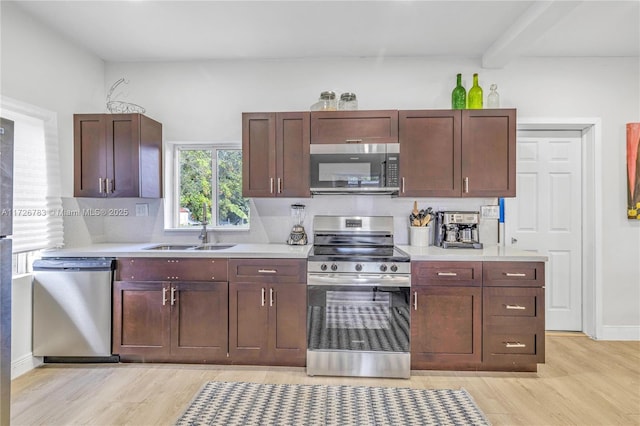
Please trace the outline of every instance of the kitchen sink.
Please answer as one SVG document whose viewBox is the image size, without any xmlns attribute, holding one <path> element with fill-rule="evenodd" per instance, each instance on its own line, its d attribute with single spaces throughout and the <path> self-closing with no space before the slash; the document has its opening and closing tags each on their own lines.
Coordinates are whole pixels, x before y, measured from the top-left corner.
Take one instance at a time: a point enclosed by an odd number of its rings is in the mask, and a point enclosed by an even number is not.
<svg viewBox="0 0 640 426">
<path fill-rule="evenodd" d="M 191 245 L 183 245 L 175 244 L 177 245 L 165 244 L 160 244 L 162 245 L 158 245 L 145 248 L 144 250 L 187 250 L 195 248 L 197 246 Z"/>
<path fill-rule="evenodd" d="M 231 248 L 235 246 L 237 244 L 235 244 L 214 243 L 216 244 L 208 244 L 199 246 L 192 248 L 195 250 L 202 250 L 206 251 L 213 250 L 221 250 Z"/>
</svg>

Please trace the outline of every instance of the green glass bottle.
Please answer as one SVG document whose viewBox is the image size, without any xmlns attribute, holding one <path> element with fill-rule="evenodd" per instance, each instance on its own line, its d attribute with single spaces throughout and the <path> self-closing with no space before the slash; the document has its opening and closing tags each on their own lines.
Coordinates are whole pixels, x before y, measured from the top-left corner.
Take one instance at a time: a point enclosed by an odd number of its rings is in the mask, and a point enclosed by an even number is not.
<svg viewBox="0 0 640 426">
<path fill-rule="evenodd" d="M 473 85 L 469 91 L 468 96 L 468 109 L 483 109 L 483 92 L 481 88 L 478 83 L 478 74 L 474 72 L 473 77 Z"/>
<path fill-rule="evenodd" d="M 457 86 L 453 89 L 452 94 L 451 100 L 452 104 L 452 109 L 466 109 L 466 90 L 462 85 L 461 74 L 457 74 Z"/>
</svg>

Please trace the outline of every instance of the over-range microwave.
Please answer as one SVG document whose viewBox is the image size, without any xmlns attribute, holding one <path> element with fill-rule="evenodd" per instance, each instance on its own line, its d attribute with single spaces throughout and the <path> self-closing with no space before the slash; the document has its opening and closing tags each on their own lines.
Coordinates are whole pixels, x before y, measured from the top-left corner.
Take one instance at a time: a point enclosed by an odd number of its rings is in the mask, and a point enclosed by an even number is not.
<svg viewBox="0 0 640 426">
<path fill-rule="evenodd" d="M 313 194 L 342 193 L 355 194 L 359 193 L 370 194 L 398 194 L 399 188 L 399 143 L 365 144 L 358 143 L 350 144 L 310 144 L 310 187 Z"/>
</svg>

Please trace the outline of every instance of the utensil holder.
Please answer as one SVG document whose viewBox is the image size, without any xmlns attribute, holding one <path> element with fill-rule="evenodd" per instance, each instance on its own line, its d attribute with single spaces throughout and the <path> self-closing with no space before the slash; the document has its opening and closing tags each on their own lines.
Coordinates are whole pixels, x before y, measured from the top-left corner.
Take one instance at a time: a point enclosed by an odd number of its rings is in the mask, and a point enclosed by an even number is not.
<svg viewBox="0 0 640 426">
<path fill-rule="evenodd" d="M 433 245 L 433 228 L 430 224 L 424 227 L 410 226 L 410 245 L 424 247 Z"/>
</svg>

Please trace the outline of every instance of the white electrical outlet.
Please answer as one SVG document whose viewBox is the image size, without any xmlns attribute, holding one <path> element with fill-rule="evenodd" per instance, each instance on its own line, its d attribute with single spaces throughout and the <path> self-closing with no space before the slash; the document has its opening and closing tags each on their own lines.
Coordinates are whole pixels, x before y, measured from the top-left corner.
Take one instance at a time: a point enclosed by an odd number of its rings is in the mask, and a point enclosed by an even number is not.
<svg viewBox="0 0 640 426">
<path fill-rule="evenodd" d="M 136 216 L 147 216 L 149 215 L 148 204 L 144 203 L 142 204 L 136 204 Z"/>
<path fill-rule="evenodd" d="M 485 206 L 481 206 L 481 217 L 484 219 L 499 219 L 499 206 L 497 205 L 487 205 Z"/>
</svg>

